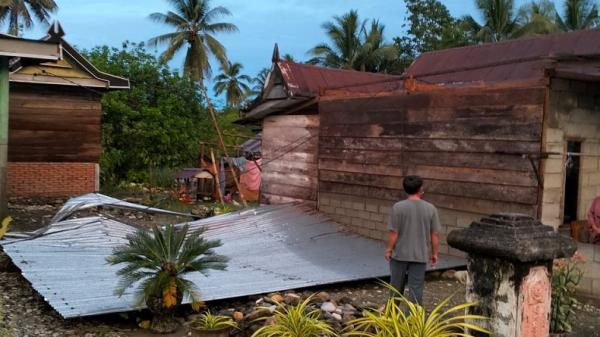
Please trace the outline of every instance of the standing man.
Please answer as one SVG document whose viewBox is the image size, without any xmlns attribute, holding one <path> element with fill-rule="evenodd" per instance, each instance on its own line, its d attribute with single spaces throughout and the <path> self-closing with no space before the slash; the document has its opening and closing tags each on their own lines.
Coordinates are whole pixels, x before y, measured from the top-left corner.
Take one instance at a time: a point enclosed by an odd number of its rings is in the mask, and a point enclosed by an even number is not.
<svg viewBox="0 0 600 337">
<path fill-rule="evenodd" d="M 422 299 L 426 268 L 429 259 L 434 266 L 438 260 L 438 233 L 441 229 L 437 209 L 427 201 L 422 200 L 423 191 L 423 180 L 418 176 L 406 176 L 403 181 L 403 188 L 408 195 L 407 199 L 396 203 L 392 208 L 388 228 L 389 232 L 387 246 L 385 252 L 385 258 L 390 262 L 391 284 L 400 294 L 404 293 L 406 276 L 408 276 L 408 283 L 409 293 L 407 298 L 414 303 L 422 304 Z M 432 249 L 429 255 L 429 245 Z"/>
</svg>

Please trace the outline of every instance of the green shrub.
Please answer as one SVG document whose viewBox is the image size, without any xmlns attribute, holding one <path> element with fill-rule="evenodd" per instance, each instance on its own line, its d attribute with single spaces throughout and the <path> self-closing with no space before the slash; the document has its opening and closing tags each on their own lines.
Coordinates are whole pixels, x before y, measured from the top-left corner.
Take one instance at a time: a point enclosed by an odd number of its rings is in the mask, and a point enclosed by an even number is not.
<svg viewBox="0 0 600 337">
<path fill-rule="evenodd" d="M 579 303 L 576 297 L 576 289 L 583 275 L 583 273 L 579 267 L 579 263 L 583 261 L 583 257 L 580 254 L 576 253 L 573 258 L 567 259 L 560 259 L 555 261 L 553 269 L 552 282 L 552 290 L 550 332 L 556 333 L 569 332 L 572 330 L 572 321 L 575 317 L 575 313 L 574 309 L 575 305 Z"/>
<path fill-rule="evenodd" d="M 296 306 L 285 307 L 281 305 L 275 312 L 271 323 L 262 327 L 255 332 L 251 337 L 314 337 L 337 336 L 337 333 L 325 322 L 319 319 L 320 313 L 320 309 L 310 310 L 308 308 L 311 298 L 308 298 Z"/>
<path fill-rule="evenodd" d="M 491 334 L 487 330 L 471 322 L 486 319 L 482 316 L 465 314 L 465 309 L 475 306 L 477 303 L 466 303 L 445 309 L 452 297 L 446 298 L 428 314 L 422 306 L 413 303 L 400 294 L 389 284 L 384 284 L 396 294 L 388 300 L 385 307 L 381 310 L 368 310 L 363 313 L 365 317 L 357 318 L 349 323 L 351 328 L 346 332 L 344 336 L 375 337 L 403 337 L 408 336 L 431 337 L 444 337 L 459 336 L 468 337 L 473 336 L 466 332 L 466 329 L 487 334 Z"/>
</svg>

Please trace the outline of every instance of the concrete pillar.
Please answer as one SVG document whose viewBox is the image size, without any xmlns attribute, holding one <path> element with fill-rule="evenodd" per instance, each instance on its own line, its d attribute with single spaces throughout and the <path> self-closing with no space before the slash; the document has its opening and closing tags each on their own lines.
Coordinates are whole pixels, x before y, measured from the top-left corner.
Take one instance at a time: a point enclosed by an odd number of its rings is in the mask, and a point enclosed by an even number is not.
<svg viewBox="0 0 600 337">
<path fill-rule="evenodd" d="M 483 324 L 496 337 L 547 337 L 549 333 L 552 261 L 557 258 L 572 256 L 577 248 L 574 241 L 555 232 L 552 227 L 547 226 L 527 215 L 502 213 L 489 216 L 474 222 L 468 228 L 449 232 L 447 239 L 450 246 L 468 253 L 467 301 L 479 302 L 478 306 L 469 309 L 469 313 L 486 316 L 491 319 Z M 470 332 L 475 336 L 481 336 L 475 332 Z"/>
</svg>

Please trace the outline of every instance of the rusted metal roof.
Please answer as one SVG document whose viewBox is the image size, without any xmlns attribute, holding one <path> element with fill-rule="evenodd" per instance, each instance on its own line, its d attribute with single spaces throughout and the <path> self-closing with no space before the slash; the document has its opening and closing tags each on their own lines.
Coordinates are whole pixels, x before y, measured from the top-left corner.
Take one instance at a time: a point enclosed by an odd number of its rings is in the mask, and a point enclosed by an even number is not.
<svg viewBox="0 0 600 337">
<path fill-rule="evenodd" d="M 260 207 L 188 223 L 192 230 L 206 228 L 205 238 L 222 240 L 224 245 L 214 250 L 230 258 L 227 271 L 211 271 L 208 276 L 198 273 L 189 274 L 188 279 L 197 285 L 204 300 L 209 301 L 349 281 L 388 276 L 388 266 L 382 255 L 384 244 L 346 231 L 323 215 L 308 207 L 299 205 L 261 206 Z M 99 216 L 61 220 L 57 221 L 40 231 L 9 236 L 0 243 L 7 254 L 38 293 L 64 318 L 70 318 L 135 310 L 134 289 L 129 289 L 121 298 L 115 295 L 114 290 L 118 280 L 115 272 L 122 266 L 111 266 L 105 262 L 113 248 L 126 243 L 126 235 L 134 232 L 136 228 L 116 220 Z M 443 269 L 466 265 L 464 259 L 442 256 L 436 268 Z M 71 205 L 80 205 L 82 209 L 93 204 L 97 206 L 104 196 L 87 197 L 72 200 Z M 147 206 L 127 204 L 125 206 L 144 211 Z M 70 207 L 62 214 L 72 214 L 77 208 Z M 107 204 L 116 204 L 111 198 L 107 198 Z"/>
<path fill-rule="evenodd" d="M 600 57 L 600 29 L 590 30 L 539 36 L 444 50 L 425 53 L 418 57 L 405 73 L 405 77 L 413 77 L 425 83 L 461 83 L 478 82 L 529 81 L 543 81 L 546 75 L 545 70 L 553 68 L 558 60 L 575 57 Z"/>
<path fill-rule="evenodd" d="M 281 72 L 284 82 L 290 96 L 305 96 L 314 97 L 320 95 L 324 90 L 383 82 L 399 79 L 400 76 L 357 71 L 353 70 L 337 69 L 297 63 L 282 60 L 276 63 Z"/>
</svg>

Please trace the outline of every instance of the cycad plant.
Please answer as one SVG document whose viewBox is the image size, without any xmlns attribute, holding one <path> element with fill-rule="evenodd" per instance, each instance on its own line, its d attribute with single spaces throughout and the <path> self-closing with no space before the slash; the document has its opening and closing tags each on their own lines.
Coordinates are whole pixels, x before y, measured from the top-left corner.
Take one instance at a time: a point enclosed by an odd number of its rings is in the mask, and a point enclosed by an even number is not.
<svg viewBox="0 0 600 337">
<path fill-rule="evenodd" d="M 395 294 L 388 300 L 384 309 L 379 310 L 365 311 L 363 317 L 353 320 L 348 325 L 353 329 L 349 331 L 344 336 L 375 337 L 401 337 L 408 336 L 431 337 L 451 337 L 456 336 L 471 337 L 471 332 L 477 332 L 485 334 L 491 334 L 487 330 L 471 322 L 487 319 L 484 316 L 465 314 L 465 309 L 475 306 L 477 303 L 466 303 L 445 309 L 452 297 L 446 298 L 428 314 L 423 307 L 408 300 L 394 289 L 390 284 L 384 284 Z"/>
<path fill-rule="evenodd" d="M 309 310 L 309 306 L 312 298 L 310 297 L 295 306 L 285 307 L 281 305 L 275 312 L 271 319 L 271 323 L 262 327 L 255 332 L 251 337 L 334 337 L 339 335 L 325 322 L 320 320 L 320 309 Z"/>
<path fill-rule="evenodd" d="M 154 314 L 151 325 L 152 330 L 162 333 L 174 331 L 177 327 L 177 323 L 174 319 L 174 310 L 186 296 L 190 298 L 194 308 L 198 308 L 201 303 L 199 292 L 195 284 L 184 277 L 187 273 L 196 272 L 207 274 L 209 270 L 225 270 L 227 258 L 216 253 L 214 249 L 222 245 L 219 240 L 207 240 L 202 237 L 203 229 L 189 233 L 188 226 L 177 228 L 171 224 L 163 228 L 154 225 L 151 232 L 141 229 L 134 233 L 127 236 L 128 243 L 124 245 L 114 248 L 112 255 L 106 259 L 112 265 L 125 264 L 117 273 L 120 278 L 115 293 L 121 297 L 131 286 L 136 286 L 136 299 L 140 305 L 145 303 L 149 310 Z"/>
</svg>

